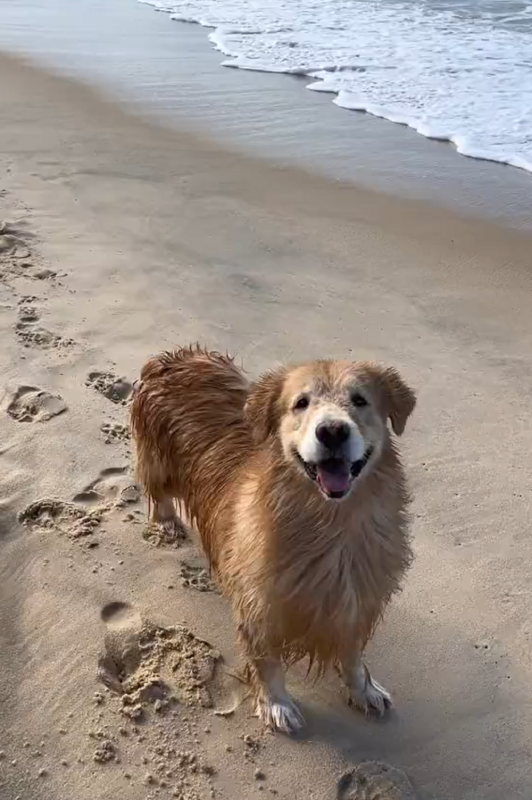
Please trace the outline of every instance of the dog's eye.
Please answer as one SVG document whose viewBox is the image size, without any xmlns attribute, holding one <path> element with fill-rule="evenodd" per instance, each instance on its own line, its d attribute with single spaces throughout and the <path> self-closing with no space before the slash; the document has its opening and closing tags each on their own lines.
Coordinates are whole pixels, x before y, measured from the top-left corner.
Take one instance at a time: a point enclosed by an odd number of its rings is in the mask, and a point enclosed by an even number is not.
<svg viewBox="0 0 532 800">
<path fill-rule="evenodd" d="M 309 398 L 306 396 L 302 396 L 295 402 L 294 406 L 294 410 L 303 410 L 309 407 Z"/>
<path fill-rule="evenodd" d="M 354 406 L 359 407 L 363 407 L 368 405 L 368 401 L 360 393 L 356 392 L 351 395 L 351 401 Z"/>
</svg>

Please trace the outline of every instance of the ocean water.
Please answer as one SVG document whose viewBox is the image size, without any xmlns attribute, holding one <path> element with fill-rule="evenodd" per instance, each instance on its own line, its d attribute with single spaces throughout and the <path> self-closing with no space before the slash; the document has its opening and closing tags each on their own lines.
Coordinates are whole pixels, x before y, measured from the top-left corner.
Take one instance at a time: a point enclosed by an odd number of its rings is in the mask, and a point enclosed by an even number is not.
<svg viewBox="0 0 532 800">
<path fill-rule="evenodd" d="M 225 56 L 222 65 L 242 69 L 296 74 L 310 77 L 309 90 L 332 93 L 334 104 L 346 109 L 366 112 L 410 127 L 426 137 L 453 143 L 459 153 L 467 156 L 501 162 L 532 172 L 532 2 L 517 0 L 321 0 L 139 0 L 180 21 L 197 23 L 213 29 L 208 35 L 213 44 Z"/>
</svg>

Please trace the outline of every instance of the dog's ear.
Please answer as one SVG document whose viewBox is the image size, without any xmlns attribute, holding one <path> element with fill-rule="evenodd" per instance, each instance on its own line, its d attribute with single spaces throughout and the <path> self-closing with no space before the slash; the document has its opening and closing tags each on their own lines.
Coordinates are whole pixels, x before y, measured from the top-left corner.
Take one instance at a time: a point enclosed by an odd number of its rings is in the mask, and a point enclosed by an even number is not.
<svg viewBox="0 0 532 800">
<path fill-rule="evenodd" d="M 408 418 L 412 413 L 416 404 L 416 398 L 412 389 L 406 384 L 397 371 L 393 368 L 380 368 L 379 383 L 382 391 L 386 416 L 389 417 L 394 433 L 399 436 L 404 432 Z"/>
<path fill-rule="evenodd" d="M 285 379 L 286 369 L 280 369 L 263 374 L 257 381 L 251 384 L 244 410 L 244 414 L 252 430 L 254 439 L 257 444 L 263 444 L 268 437 L 277 432 L 280 418 L 279 401 Z"/>
</svg>

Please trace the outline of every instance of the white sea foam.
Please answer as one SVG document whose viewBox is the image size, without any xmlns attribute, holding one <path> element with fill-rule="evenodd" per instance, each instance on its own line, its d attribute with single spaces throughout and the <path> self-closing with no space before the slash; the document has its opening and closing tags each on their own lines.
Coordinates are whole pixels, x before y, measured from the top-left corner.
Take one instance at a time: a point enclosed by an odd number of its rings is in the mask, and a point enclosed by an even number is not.
<svg viewBox="0 0 532 800">
<path fill-rule="evenodd" d="M 498 161 L 532 172 L 532 4 L 517 0 L 326 0 L 139 0 L 171 14 L 172 18 L 213 28 L 209 36 L 215 47 L 227 57 L 223 65 L 245 69 L 299 74 L 312 77 L 309 89 L 335 93 L 334 104 L 349 109 L 363 111 L 410 127 L 426 137 L 453 142 L 459 152 L 470 157 Z"/>
</svg>

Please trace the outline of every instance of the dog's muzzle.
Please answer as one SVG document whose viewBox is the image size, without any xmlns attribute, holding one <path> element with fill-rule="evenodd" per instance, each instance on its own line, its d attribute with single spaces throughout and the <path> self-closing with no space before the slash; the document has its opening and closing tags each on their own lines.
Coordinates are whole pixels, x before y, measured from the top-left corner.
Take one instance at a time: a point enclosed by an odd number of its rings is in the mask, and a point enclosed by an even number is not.
<svg viewBox="0 0 532 800">
<path fill-rule="evenodd" d="M 325 496 L 330 499 L 341 499 L 346 496 L 350 489 L 353 481 L 358 478 L 369 461 L 374 449 L 370 447 L 365 451 L 363 458 L 350 463 L 347 459 L 332 456 L 315 463 L 306 462 L 296 449 L 295 453 L 297 458 L 303 467 L 308 477 L 314 481 Z"/>
</svg>

